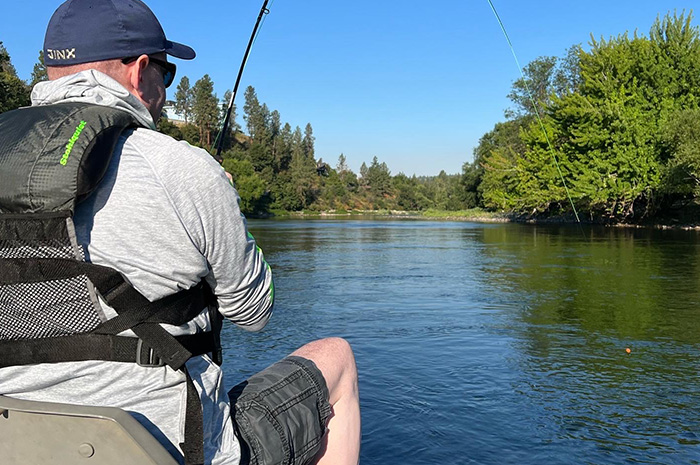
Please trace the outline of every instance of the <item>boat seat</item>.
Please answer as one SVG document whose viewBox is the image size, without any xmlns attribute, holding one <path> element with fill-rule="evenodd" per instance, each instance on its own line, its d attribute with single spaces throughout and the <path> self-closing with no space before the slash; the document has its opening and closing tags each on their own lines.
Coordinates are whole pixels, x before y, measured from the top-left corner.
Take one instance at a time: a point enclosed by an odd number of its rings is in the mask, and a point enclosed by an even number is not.
<svg viewBox="0 0 700 465">
<path fill-rule="evenodd" d="M 177 465 L 178 463 L 154 437 L 136 420 L 124 410 L 110 407 L 94 407 L 21 400 L 0 396 L 0 462 L 4 465 L 99 465 Z"/>
</svg>

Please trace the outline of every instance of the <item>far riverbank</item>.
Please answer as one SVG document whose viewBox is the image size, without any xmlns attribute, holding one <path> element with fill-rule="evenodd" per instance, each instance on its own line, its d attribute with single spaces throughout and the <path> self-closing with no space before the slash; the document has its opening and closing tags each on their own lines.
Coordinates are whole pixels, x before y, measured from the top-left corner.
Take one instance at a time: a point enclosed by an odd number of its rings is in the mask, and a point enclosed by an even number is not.
<svg viewBox="0 0 700 465">
<path fill-rule="evenodd" d="M 309 218 L 349 218 L 370 216 L 375 217 L 404 219 L 427 220 L 462 221 L 485 223 L 557 224 L 576 224 L 578 220 L 572 215 L 568 215 L 541 217 L 523 214 L 487 211 L 479 208 L 457 211 L 436 210 L 432 209 L 424 211 L 378 210 L 348 210 L 308 211 L 290 212 L 278 210 L 266 215 L 250 215 L 251 218 Z M 644 220 L 637 223 L 612 223 L 597 219 L 581 219 L 581 224 L 602 225 L 610 227 L 694 230 L 700 230 L 700 208 L 698 211 L 690 210 L 662 216 L 654 219 Z"/>
</svg>

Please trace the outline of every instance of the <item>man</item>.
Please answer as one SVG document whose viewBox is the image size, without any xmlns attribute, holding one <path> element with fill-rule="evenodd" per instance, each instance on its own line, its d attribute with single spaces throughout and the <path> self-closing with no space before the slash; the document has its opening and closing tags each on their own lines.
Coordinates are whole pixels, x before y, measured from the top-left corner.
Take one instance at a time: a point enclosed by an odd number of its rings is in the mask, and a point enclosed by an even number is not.
<svg viewBox="0 0 700 465">
<path fill-rule="evenodd" d="M 238 206 L 238 196 L 224 172 L 208 153 L 154 131 L 165 101 L 166 89 L 174 80 L 175 66 L 167 61 L 167 56 L 192 60 L 196 54 L 190 47 L 167 40 L 155 15 L 139 0 L 68 0 L 57 9 L 48 25 L 43 52 L 50 81 L 37 84 L 32 93 L 32 106 L 85 103 L 123 110 L 133 116 L 141 127 L 125 131 L 118 141 L 107 170 L 96 190 L 75 208 L 74 219 L 77 242 L 89 262 L 115 269 L 142 295 L 153 301 L 206 281 L 215 296 L 220 314 L 245 330 L 260 331 L 270 318 L 274 294 L 271 273 L 247 228 Z M 223 388 L 221 371 L 208 355 L 191 357 L 185 364 L 202 402 L 204 464 L 238 464 L 242 459 L 251 463 L 306 463 L 315 457 L 320 464 L 355 464 L 359 459 L 360 419 L 355 362 L 349 345 L 343 339 L 331 338 L 308 343 L 283 360 L 231 390 L 231 404 Z M 132 413 L 178 460 L 184 460 L 179 446 L 185 439 L 186 376 L 168 367 L 104 361 L 85 361 L 9 367 L 0 370 L 0 394 L 21 399 L 119 407 Z M 172 335 L 193 334 L 211 329 L 212 323 L 206 307 L 196 318 L 181 326 L 163 325 Z M 101 300 L 106 320 L 117 314 Z"/>
</svg>

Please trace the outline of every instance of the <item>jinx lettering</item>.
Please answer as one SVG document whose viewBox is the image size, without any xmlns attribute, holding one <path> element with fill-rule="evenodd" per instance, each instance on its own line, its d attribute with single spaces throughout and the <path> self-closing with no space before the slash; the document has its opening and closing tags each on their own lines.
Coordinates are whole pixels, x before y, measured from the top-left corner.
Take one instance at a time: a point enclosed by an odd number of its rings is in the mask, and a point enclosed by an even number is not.
<svg viewBox="0 0 700 465">
<path fill-rule="evenodd" d="M 73 48 L 71 49 L 55 50 L 51 49 L 47 49 L 47 57 L 52 60 L 61 60 L 76 59 L 75 50 L 77 49 Z"/>
</svg>

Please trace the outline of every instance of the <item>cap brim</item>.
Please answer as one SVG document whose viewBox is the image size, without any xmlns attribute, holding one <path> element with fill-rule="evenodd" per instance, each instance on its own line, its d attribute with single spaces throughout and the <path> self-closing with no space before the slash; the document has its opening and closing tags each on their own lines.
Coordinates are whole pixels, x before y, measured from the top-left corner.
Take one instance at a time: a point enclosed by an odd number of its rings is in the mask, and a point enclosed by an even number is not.
<svg viewBox="0 0 700 465">
<path fill-rule="evenodd" d="M 164 51 L 169 55 L 180 59 L 189 60 L 194 59 L 196 55 L 195 51 L 190 47 L 183 44 L 178 43 L 170 41 L 166 41 L 166 48 Z"/>
</svg>

